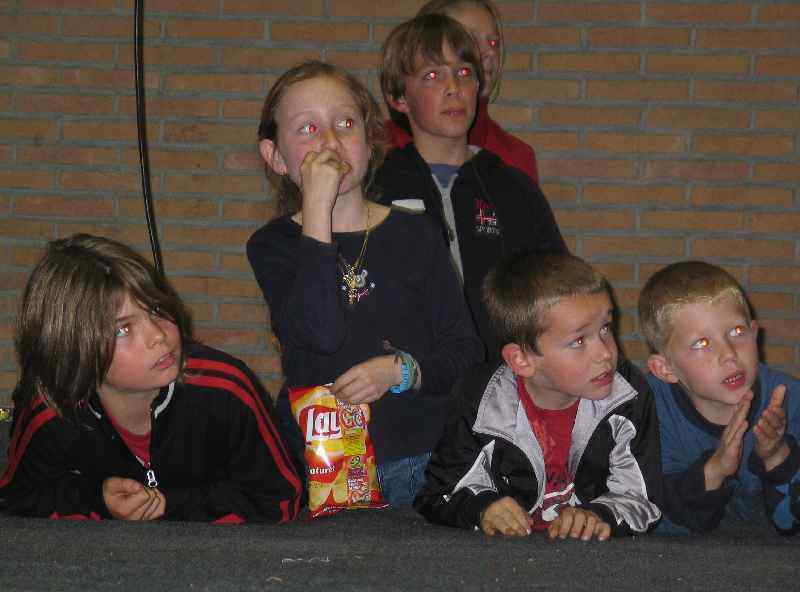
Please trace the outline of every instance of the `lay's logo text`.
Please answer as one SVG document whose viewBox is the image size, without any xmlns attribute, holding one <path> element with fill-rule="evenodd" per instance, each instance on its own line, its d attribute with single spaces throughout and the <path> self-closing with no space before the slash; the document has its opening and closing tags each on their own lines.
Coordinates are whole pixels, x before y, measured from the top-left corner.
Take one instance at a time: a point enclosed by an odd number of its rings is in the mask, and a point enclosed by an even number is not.
<svg viewBox="0 0 800 592">
<path fill-rule="evenodd" d="M 305 438 L 306 442 L 322 441 L 338 439 L 342 438 L 342 431 L 338 419 L 338 415 L 336 411 L 325 407 L 320 407 L 312 406 L 307 409 L 307 413 L 305 419 Z"/>
</svg>

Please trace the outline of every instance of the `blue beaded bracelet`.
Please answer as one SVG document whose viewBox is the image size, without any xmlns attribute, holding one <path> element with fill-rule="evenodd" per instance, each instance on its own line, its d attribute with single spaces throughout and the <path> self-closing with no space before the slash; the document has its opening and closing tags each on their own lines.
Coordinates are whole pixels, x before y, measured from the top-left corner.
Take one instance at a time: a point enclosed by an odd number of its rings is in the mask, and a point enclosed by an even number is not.
<svg viewBox="0 0 800 592">
<path fill-rule="evenodd" d="M 416 366 L 413 357 L 408 353 L 397 350 L 397 355 L 401 356 L 401 365 L 402 381 L 397 385 L 390 387 L 390 392 L 397 394 L 404 392 L 411 388 L 416 381 Z"/>
</svg>

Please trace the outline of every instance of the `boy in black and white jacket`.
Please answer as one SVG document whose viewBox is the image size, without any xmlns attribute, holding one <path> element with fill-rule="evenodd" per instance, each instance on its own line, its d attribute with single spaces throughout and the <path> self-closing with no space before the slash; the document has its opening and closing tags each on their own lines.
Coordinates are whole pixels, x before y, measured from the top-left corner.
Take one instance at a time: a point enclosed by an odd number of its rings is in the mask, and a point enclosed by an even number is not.
<svg viewBox="0 0 800 592">
<path fill-rule="evenodd" d="M 458 527 L 479 527 L 486 533 L 525 536 L 536 530 L 547 530 L 550 537 L 606 540 L 611 536 L 646 533 L 660 518 L 658 477 L 660 472 L 659 440 L 654 401 L 641 374 L 627 362 L 620 363 L 612 329 L 612 304 L 606 280 L 585 262 L 569 254 L 534 254 L 505 260 L 487 276 L 483 297 L 501 344 L 504 364 L 476 368 L 457 385 L 457 408 L 426 470 L 426 485 L 415 500 L 415 508 L 430 521 Z"/>
</svg>

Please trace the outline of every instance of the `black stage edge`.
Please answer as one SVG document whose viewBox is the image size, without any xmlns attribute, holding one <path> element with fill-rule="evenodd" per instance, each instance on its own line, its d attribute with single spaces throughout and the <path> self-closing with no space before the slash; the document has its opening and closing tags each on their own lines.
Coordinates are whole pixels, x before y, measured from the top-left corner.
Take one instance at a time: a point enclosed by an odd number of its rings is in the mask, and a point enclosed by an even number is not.
<svg viewBox="0 0 800 592">
<path fill-rule="evenodd" d="M 666 591 L 779 591 L 800 589 L 800 537 L 781 537 L 765 528 L 728 531 L 705 536 L 670 537 L 650 535 L 605 542 L 549 541 L 540 533 L 524 539 L 487 538 L 482 533 L 430 525 L 412 511 L 356 510 L 313 521 L 306 519 L 283 525 L 216 526 L 197 523 L 66 522 L 41 519 L 0 518 L 0 586 L 4 592 L 23 590 L 257 590 L 348 591 L 483 590 L 495 592 L 543 590 L 603 592 L 607 590 Z"/>
</svg>

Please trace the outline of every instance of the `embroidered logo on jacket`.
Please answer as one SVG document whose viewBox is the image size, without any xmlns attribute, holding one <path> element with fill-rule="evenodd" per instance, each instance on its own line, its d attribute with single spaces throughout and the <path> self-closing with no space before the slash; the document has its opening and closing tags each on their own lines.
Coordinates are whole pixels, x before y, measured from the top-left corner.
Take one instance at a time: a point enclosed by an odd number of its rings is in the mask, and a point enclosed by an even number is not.
<svg viewBox="0 0 800 592">
<path fill-rule="evenodd" d="M 474 198 L 474 210 L 475 230 L 476 234 L 486 236 L 495 237 L 500 235 L 500 230 L 498 225 L 496 213 L 490 203 L 480 198 Z"/>
</svg>

